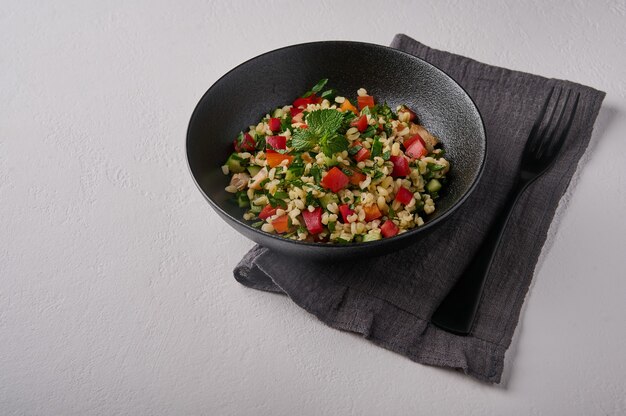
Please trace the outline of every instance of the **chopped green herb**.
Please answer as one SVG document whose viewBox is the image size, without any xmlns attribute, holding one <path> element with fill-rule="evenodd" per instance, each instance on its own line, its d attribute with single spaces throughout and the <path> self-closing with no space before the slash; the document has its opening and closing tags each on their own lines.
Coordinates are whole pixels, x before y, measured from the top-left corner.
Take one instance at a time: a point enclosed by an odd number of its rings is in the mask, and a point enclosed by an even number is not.
<svg viewBox="0 0 626 416">
<path fill-rule="evenodd" d="M 310 170 L 310 174 L 314 179 L 316 183 L 320 183 L 321 179 L 321 170 L 318 165 L 313 165 Z"/>
<path fill-rule="evenodd" d="M 428 162 L 427 167 L 430 171 L 435 172 L 441 170 L 445 168 L 445 165 L 442 165 L 433 163 L 429 163 Z"/>
<path fill-rule="evenodd" d="M 376 128 L 374 126 L 370 126 L 359 136 L 362 138 L 368 138 L 374 136 L 376 132 Z"/>
<path fill-rule="evenodd" d="M 387 119 L 394 119 L 398 118 L 396 116 L 386 102 L 384 104 L 375 106 L 376 111 L 374 112 L 378 115 L 383 117 Z"/>
<path fill-rule="evenodd" d="M 306 92 L 306 93 L 301 97 L 306 98 L 312 95 L 312 94 L 320 92 L 324 87 L 328 81 L 328 79 L 321 79 L 312 89 Z"/>
<path fill-rule="evenodd" d="M 332 102 L 337 94 L 335 90 L 334 89 L 330 89 L 325 91 L 319 96 L 323 99 L 326 99 Z"/>
<path fill-rule="evenodd" d="M 357 154 L 363 147 L 364 146 L 358 145 L 354 146 L 353 146 L 348 149 L 348 154 L 352 156 Z"/>
<path fill-rule="evenodd" d="M 281 131 L 283 131 L 283 132 L 289 129 L 291 129 L 292 119 L 291 114 L 288 112 L 286 112 L 284 116 L 285 117 L 281 119 Z"/>
<path fill-rule="evenodd" d="M 307 192 L 306 197 L 305 203 L 308 207 L 310 205 L 315 207 L 318 206 L 319 206 L 319 204 L 317 200 L 313 195 L 311 192 Z"/>
<path fill-rule="evenodd" d="M 383 161 L 384 160 L 386 161 L 390 159 L 391 153 L 390 151 L 387 151 L 382 154 Z"/>
<path fill-rule="evenodd" d="M 256 134 L 255 139 L 256 146 L 255 144 L 256 151 L 257 150 L 265 150 L 266 146 L 266 141 L 265 136 L 260 134 Z"/>
<path fill-rule="evenodd" d="M 382 144 L 380 141 L 378 136 L 375 136 L 374 139 L 371 149 L 371 154 L 372 158 L 376 157 L 381 155 L 382 149 Z"/>
</svg>

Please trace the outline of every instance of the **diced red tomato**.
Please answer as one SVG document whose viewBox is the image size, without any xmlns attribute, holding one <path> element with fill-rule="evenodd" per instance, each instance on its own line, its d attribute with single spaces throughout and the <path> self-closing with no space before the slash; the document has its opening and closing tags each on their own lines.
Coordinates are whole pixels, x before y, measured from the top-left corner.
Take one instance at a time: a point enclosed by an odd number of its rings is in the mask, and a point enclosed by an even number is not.
<svg viewBox="0 0 626 416">
<path fill-rule="evenodd" d="M 386 238 L 392 237 L 398 234 L 399 230 L 399 229 L 396 224 L 391 221 L 392 220 L 388 220 L 380 227 L 381 230 L 381 234 Z"/>
<path fill-rule="evenodd" d="M 247 151 L 245 152 L 250 152 L 255 150 L 255 142 L 251 135 L 248 133 L 244 133 L 241 143 L 239 142 L 238 138 L 234 140 L 233 144 L 236 152 Z"/>
<path fill-rule="evenodd" d="M 412 136 L 405 139 L 404 138 L 403 144 L 402 142 L 404 148 L 407 149 L 409 148 L 411 144 L 418 140 L 421 141 L 424 146 L 425 146 L 425 143 L 419 134 L 416 134 Z"/>
<path fill-rule="evenodd" d="M 289 227 L 289 217 L 286 215 L 282 215 L 272 221 L 272 225 L 277 233 L 284 233 L 288 231 Z"/>
<path fill-rule="evenodd" d="M 412 143 L 405 151 L 405 154 L 413 159 L 417 159 L 427 155 L 428 151 L 423 143 L 423 139 L 419 138 Z"/>
<path fill-rule="evenodd" d="M 358 151 L 355 156 L 355 160 L 358 162 L 360 162 L 370 158 L 371 157 L 371 153 L 370 150 L 369 150 L 364 147 Z"/>
<path fill-rule="evenodd" d="M 277 209 L 268 204 L 264 206 L 264 207 L 261 211 L 258 216 L 259 219 L 264 220 L 270 217 L 276 213 Z"/>
<path fill-rule="evenodd" d="M 407 158 L 403 156 L 391 156 L 390 159 L 393 162 L 394 166 L 393 170 L 391 174 L 392 177 L 401 177 L 408 176 L 410 173 L 409 163 Z"/>
<path fill-rule="evenodd" d="M 308 104 L 311 104 L 312 102 L 309 97 L 305 98 L 297 98 L 293 103 L 293 107 L 298 108 L 306 108 Z"/>
<path fill-rule="evenodd" d="M 270 118 L 268 122 L 269 129 L 273 132 L 275 132 L 280 131 L 281 125 L 281 120 L 278 118 Z"/>
<path fill-rule="evenodd" d="M 351 169 L 353 173 L 350 177 L 349 175 L 349 180 L 352 185 L 358 185 L 358 184 L 366 179 L 366 175 L 354 169 Z"/>
<path fill-rule="evenodd" d="M 303 124 L 298 127 L 301 129 L 307 129 L 308 127 L 308 125 L 307 124 Z"/>
<path fill-rule="evenodd" d="M 402 106 L 402 108 L 397 112 L 402 113 L 408 112 L 409 114 L 409 121 L 413 121 L 416 117 L 416 114 L 406 106 Z"/>
<path fill-rule="evenodd" d="M 367 129 L 368 125 L 367 117 L 364 113 L 362 116 L 357 119 L 353 121 L 352 121 L 350 125 L 356 127 L 360 132 L 364 132 Z"/>
<path fill-rule="evenodd" d="M 346 223 L 348 222 L 347 217 L 355 213 L 354 212 L 352 209 L 350 209 L 348 204 L 343 204 L 339 206 L 339 210 L 342 217 L 344 223 Z"/>
<path fill-rule="evenodd" d="M 335 193 L 342 189 L 346 187 L 350 181 L 349 177 L 338 168 L 334 167 L 330 169 L 324 178 L 322 178 L 321 183 L 322 187 L 330 190 Z"/>
<path fill-rule="evenodd" d="M 372 96 L 366 95 L 368 96 L 358 96 L 357 99 L 359 110 L 361 110 L 366 107 L 374 107 L 374 99 Z"/>
<path fill-rule="evenodd" d="M 303 120 L 303 116 L 305 115 L 301 112 L 292 117 L 292 123 L 301 123 Z"/>
<path fill-rule="evenodd" d="M 287 140 L 285 136 L 267 136 L 266 139 L 266 144 L 270 145 L 265 148 L 270 148 L 271 145 L 271 149 L 279 150 L 283 150 L 286 149 L 286 142 Z"/>
<path fill-rule="evenodd" d="M 292 117 L 292 118 L 299 114 L 303 112 L 303 110 L 299 108 L 295 107 L 292 106 L 290 109 L 290 113 Z"/>
<path fill-rule="evenodd" d="M 373 204 L 369 206 L 365 206 L 363 209 L 366 215 L 365 216 L 365 221 L 371 221 L 379 218 L 383 216 L 379 209 L 377 205 L 378 204 Z"/>
<path fill-rule="evenodd" d="M 302 215 L 306 226 L 308 230 L 311 234 L 318 234 L 323 231 L 323 225 L 321 221 L 322 213 L 322 208 L 317 206 L 312 213 L 307 209 L 303 210 Z"/>
<path fill-rule="evenodd" d="M 400 187 L 397 192 L 395 198 L 395 200 L 405 205 L 409 204 L 413 197 L 413 195 L 408 189 L 404 187 Z"/>
<path fill-rule="evenodd" d="M 284 160 L 288 160 L 287 167 L 291 163 L 293 159 L 293 155 L 284 154 L 268 149 L 266 151 L 266 158 L 268 165 L 272 168 L 280 165 Z"/>
<path fill-rule="evenodd" d="M 321 98 L 316 96 L 317 95 L 313 94 L 308 97 L 304 98 L 301 97 L 296 99 L 293 103 L 293 107 L 305 109 L 306 108 L 308 104 L 316 104 L 321 102 Z"/>
</svg>

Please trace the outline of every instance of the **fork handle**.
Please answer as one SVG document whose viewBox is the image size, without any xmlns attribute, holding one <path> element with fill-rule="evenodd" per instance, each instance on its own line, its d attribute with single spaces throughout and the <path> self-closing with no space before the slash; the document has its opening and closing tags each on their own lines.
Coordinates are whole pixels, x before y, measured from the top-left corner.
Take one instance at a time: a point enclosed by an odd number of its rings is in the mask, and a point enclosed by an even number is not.
<svg viewBox="0 0 626 416">
<path fill-rule="evenodd" d="M 519 180 L 508 195 L 505 204 L 490 227 L 482 243 L 475 254 L 472 260 L 450 292 L 436 310 L 431 319 L 432 323 L 446 331 L 460 335 L 468 335 L 471 331 L 481 298 L 485 282 L 512 212 L 520 196 L 531 182 Z"/>
</svg>

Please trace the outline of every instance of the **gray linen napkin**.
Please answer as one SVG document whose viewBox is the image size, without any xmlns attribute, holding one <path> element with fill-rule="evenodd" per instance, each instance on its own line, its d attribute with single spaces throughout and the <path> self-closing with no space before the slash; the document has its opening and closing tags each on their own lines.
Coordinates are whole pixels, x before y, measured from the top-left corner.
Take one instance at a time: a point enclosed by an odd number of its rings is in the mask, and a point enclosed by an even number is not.
<svg viewBox="0 0 626 416">
<path fill-rule="evenodd" d="M 309 263 L 296 258 L 287 258 L 259 246 L 254 247 L 235 268 L 234 275 L 240 283 L 256 289 L 285 293 L 297 304 L 333 328 L 359 333 L 371 341 L 420 363 L 458 369 L 480 380 L 497 383 L 501 380 L 505 353 L 510 344 L 524 299 L 556 208 L 588 144 L 594 123 L 605 94 L 594 89 L 567 81 L 556 80 L 488 65 L 457 55 L 432 49 L 404 35 L 396 35 L 391 46 L 419 57 L 441 68 L 467 90 L 483 116 L 487 134 L 489 152 L 483 177 L 477 189 L 458 211 L 425 239 L 401 251 L 377 258 L 334 264 Z M 551 170 L 528 189 L 518 203 L 487 281 L 472 335 L 467 337 L 453 335 L 429 324 L 429 318 L 456 281 L 478 246 L 513 183 L 525 142 L 552 85 L 566 86 L 580 92 L 581 98 L 575 121 L 559 158 Z"/>
</svg>

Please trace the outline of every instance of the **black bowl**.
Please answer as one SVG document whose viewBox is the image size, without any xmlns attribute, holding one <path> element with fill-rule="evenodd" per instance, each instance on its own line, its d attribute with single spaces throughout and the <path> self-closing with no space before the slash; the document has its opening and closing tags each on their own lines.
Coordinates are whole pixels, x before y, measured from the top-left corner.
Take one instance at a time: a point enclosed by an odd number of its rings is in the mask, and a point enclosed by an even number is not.
<svg viewBox="0 0 626 416">
<path fill-rule="evenodd" d="M 450 77 L 434 66 L 416 57 L 388 47 L 364 43 L 341 41 L 326 41 L 295 45 L 265 53 L 238 66 L 219 79 L 201 98 L 192 115 L 187 132 L 187 156 L 190 169 L 198 187 L 209 203 L 224 220 L 239 232 L 254 241 L 273 250 L 310 259 L 343 259 L 353 257 L 378 255 L 402 248 L 419 239 L 458 208 L 473 190 L 482 172 L 486 154 L 486 140 L 484 126 L 479 112 L 468 94 Z M 224 190 L 229 181 L 220 168 L 232 150 L 232 142 L 240 130 L 258 122 L 261 116 L 276 107 L 290 103 L 322 78 L 329 78 L 328 84 L 345 96 L 354 96 L 358 88 L 363 87 L 379 102 L 387 102 L 391 108 L 404 103 L 416 112 L 421 124 L 440 138 L 446 151 L 446 157 L 451 163 L 447 190 L 436 203 L 437 210 L 425 219 L 424 225 L 392 238 L 369 242 L 342 245 L 300 242 L 268 234 L 252 227 L 242 219 L 243 211 L 231 201 L 231 195 Z"/>
</svg>

